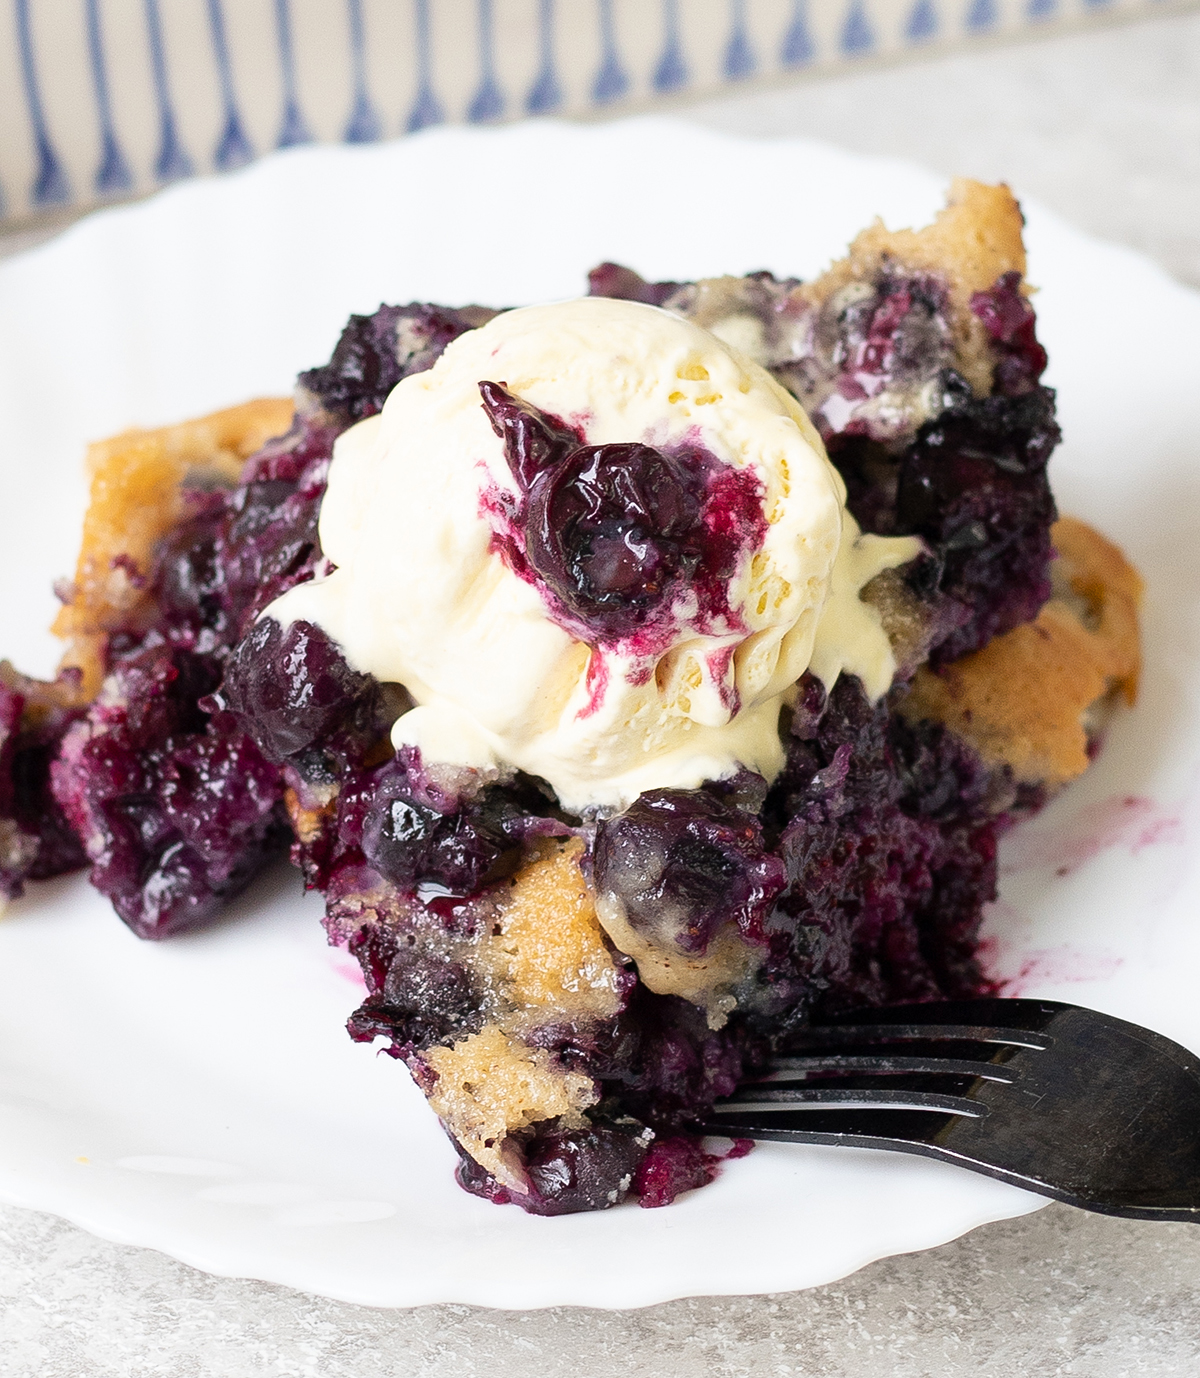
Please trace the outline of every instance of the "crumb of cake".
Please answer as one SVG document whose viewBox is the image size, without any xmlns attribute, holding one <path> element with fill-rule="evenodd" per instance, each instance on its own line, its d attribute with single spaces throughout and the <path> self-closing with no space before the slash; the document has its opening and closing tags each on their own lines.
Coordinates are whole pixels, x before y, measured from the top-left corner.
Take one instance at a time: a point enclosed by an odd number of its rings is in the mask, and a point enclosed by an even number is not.
<svg viewBox="0 0 1200 1378">
<path fill-rule="evenodd" d="M 875 608 L 892 648 L 899 676 L 909 675 L 928 658 L 931 642 L 936 634 L 936 623 L 928 608 L 914 592 L 901 569 L 883 570 L 862 589 L 861 599 Z"/>
<path fill-rule="evenodd" d="M 52 631 L 69 643 L 61 664 L 80 668 L 87 697 L 97 693 L 104 671 L 104 646 L 109 633 L 142 626 L 150 604 L 149 575 L 157 543 L 179 523 L 184 511 L 183 485 L 234 487 L 245 461 L 270 438 L 287 430 L 294 409 L 290 399 L 259 399 L 182 424 L 151 430 L 131 430 L 91 446 L 87 458 L 91 490 L 75 577 L 65 604 L 56 618 Z"/>
<path fill-rule="evenodd" d="M 1057 522 L 1053 535 L 1061 554 L 1063 595 L 1055 595 L 1034 621 L 1020 625 L 979 650 L 938 670 L 919 669 L 902 710 L 909 719 L 927 718 L 942 723 L 973 745 L 988 762 L 1010 766 L 1018 782 L 1055 790 L 1083 772 L 1090 761 L 1089 727 L 1097 706 L 1118 691 L 1131 703 L 1136 692 L 1139 657 L 1137 610 L 1141 580 L 1116 546 L 1076 519 Z"/>
<path fill-rule="evenodd" d="M 429 1092 L 430 1105 L 475 1160 L 507 1188 L 524 1193 L 528 1185 L 518 1152 L 506 1142 L 513 1135 L 545 1121 L 557 1121 L 561 1127 L 581 1127 L 586 1123 L 581 1112 L 596 1102 L 597 1090 L 591 1077 L 561 1069 L 548 1051 L 532 1047 L 493 1024 L 449 1047 L 430 1049 L 423 1058 L 438 1078 Z"/>
<path fill-rule="evenodd" d="M 504 997 L 515 1009 L 517 1022 L 563 1017 L 582 1020 L 613 1017 L 619 1009 L 619 972 L 596 915 L 595 903 L 578 864 L 585 848 L 577 838 L 563 844 L 549 843 L 548 852 L 516 872 L 499 898 L 498 932 L 483 955 L 499 979 Z"/>
<path fill-rule="evenodd" d="M 334 784 L 312 785 L 304 781 L 302 789 L 290 785 L 285 788 L 283 797 L 289 820 L 297 842 L 302 847 L 310 847 L 320 839 L 325 828 L 329 825 L 337 796 L 337 788 Z"/>
</svg>

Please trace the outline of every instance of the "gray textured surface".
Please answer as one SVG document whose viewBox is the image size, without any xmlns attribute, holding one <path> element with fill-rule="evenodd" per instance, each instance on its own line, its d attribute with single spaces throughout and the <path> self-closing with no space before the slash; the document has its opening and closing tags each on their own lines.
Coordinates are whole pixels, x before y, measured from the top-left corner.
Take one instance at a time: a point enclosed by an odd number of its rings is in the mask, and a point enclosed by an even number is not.
<svg viewBox="0 0 1200 1378">
<path fill-rule="evenodd" d="M 397 1313 L 359 1309 L 261 1284 L 207 1277 L 152 1252 L 109 1245 L 46 1216 L 0 1207 L 0 1375 L 4 1378 L 146 1378 L 427 1375 L 431 1378 L 542 1378 L 607 1374 L 816 1375 L 828 1378 L 906 1378 L 966 1374 L 987 1378 L 1200 1374 L 1200 1229 L 1097 1219 L 1056 1206 L 1033 1216 L 992 1226 L 930 1253 L 883 1261 L 836 1285 L 786 1296 L 682 1301 L 630 1314 L 566 1310 L 517 1314 L 444 1306 Z M 691 117 L 733 131 L 761 134 L 808 133 L 857 149 L 909 157 L 947 171 L 1009 180 L 1087 229 L 1147 251 L 1183 279 L 1200 284 L 1200 16 L 1190 16 L 811 84 L 695 107 Z"/>
<path fill-rule="evenodd" d="M 0 1210 L 0 1372 L 7 1378 L 210 1378 L 392 1378 L 544 1378 L 694 1374 L 722 1378 L 753 1374 L 830 1378 L 921 1378 L 966 1373 L 981 1378 L 1113 1377 L 1200 1373 L 1200 1231 L 1192 1226 L 1109 1221 L 1054 1205 L 1025 1219 L 988 1226 L 936 1251 L 882 1261 L 839 1283 L 806 1292 L 763 1297 L 684 1300 L 632 1313 L 569 1309 L 522 1313 L 443 1305 L 401 1312 L 354 1308 L 264 1284 L 208 1277 L 153 1252 L 107 1245 L 61 1222 L 26 1212 Z"/>
</svg>

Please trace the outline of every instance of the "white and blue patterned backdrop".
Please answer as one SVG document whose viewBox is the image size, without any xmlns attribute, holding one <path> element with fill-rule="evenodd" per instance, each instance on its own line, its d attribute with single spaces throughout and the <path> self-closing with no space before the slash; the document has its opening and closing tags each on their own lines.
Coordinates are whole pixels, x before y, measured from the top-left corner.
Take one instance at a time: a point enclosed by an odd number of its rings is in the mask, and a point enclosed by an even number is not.
<svg viewBox="0 0 1200 1378">
<path fill-rule="evenodd" d="M 371 142 L 445 121 L 485 122 L 548 114 L 597 114 L 692 93 L 715 93 L 739 84 L 881 57 L 894 57 L 1026 31 L 1051 32 L 1061 25 L 1181 7 L 1170 0 L 0 0 L 0 218 L 15 221 L 57 209 L 128 196 L 195 173 L 234 169 L 268 150 L 311 141 Z"/>
</svg>

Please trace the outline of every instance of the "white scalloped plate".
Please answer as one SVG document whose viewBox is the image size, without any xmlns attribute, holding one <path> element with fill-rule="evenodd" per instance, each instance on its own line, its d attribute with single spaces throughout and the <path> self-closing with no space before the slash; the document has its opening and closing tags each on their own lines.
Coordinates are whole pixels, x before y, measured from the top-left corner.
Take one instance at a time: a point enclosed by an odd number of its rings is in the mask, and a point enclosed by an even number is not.
<svg viewBox="0 0 1200 1378">
<path fill-rule="evenodd" d="M 674 1207 L 539 1220 L 468 1197 L 452 1184 L 453 1152 L 400 1067 L 347 1039 L 341 1024 L 359 996 L 347 959 L 323 946 L 317 901 L 285 870 L 262 879 L 215 929 L 158 946 L 138 943 L 78 877 L 35 887 L 0 926 L 0 1198 L 62 1215 L 113 1240 L 155 1247 L 213 1273 L 253 1276 L 360 1303 L 640 1306 L 683 1295 L 787 1290 L 834 1280 L 878 1257 L 932 1246 L 982 1223 L 1036 1209 L 1037 1198 L 957 1169 L 897 1155 L 765 1145 Z M 739 141 L 666 120 L 600 126 L 528 125 L 491 131 L 439 130 L 391 146 L 291 150 L 225 180 L 184 184 L 144 204 L 96 215 L 48 245 L 0 267 L 0 439 L 7 537 L 0 551 L 0 648 L 34 672 L 52 665 L 50 579 L 71 569 L 82 499 L 82 444 L 132 424 L 164 423 L 288 386 L 295 371 L 325 358 L 347 313 L 414 298 L 508 304 L 576 294 L 593 263 L 613 257 L 654 276 L 679 278 L 760 268 L 811 276 L 878 212 L 892 225 L 924 223 L 941 204 L 941 179 L 899 163 L 859 158 L 809 141 Z M 1053 465 L 1060 502 L 1118 537 L 1148 574 L 1146 691 L 1087 778 L 1006 847 L 1003 898 L 988 920 L 993 964 L 1023 992 L 1084 1002 L 1152 1026 L 1200 1051 L 1197 825 L 1200 820 L 1200 472 L 1194 462 L 1200 299 L 1130 252 L 1094 242 L 1036 208 L 1029 220 L 1030 265 L 1067 437 Z"/>
</svg>

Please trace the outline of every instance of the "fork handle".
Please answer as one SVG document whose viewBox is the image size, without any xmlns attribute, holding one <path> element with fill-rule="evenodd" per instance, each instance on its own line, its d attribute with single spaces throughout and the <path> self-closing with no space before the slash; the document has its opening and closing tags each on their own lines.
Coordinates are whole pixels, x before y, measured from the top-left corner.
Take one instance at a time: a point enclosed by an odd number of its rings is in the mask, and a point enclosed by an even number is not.
<svg viewBox="0 0 1200 1378">
<path fill-rule="evenodd" d="M 1098 1199 L 1029 1174 L 982 1161 L 939 1141 L 947 1137 L 959 1117 L 919 1110 L 847 1108 L 772 1114 L 769 1126 L 753 1116 L 728 1115 L 696 1127 L 698 1133 L 726 1138 L 741 1137 L 757 1140 L 885 1150 L 932 1158 L 1092 1212 L 1123 1218 L 1200 1223 L 1200 1202 L 1167 1204 L 1122 1202 Z"/>
</svg>

